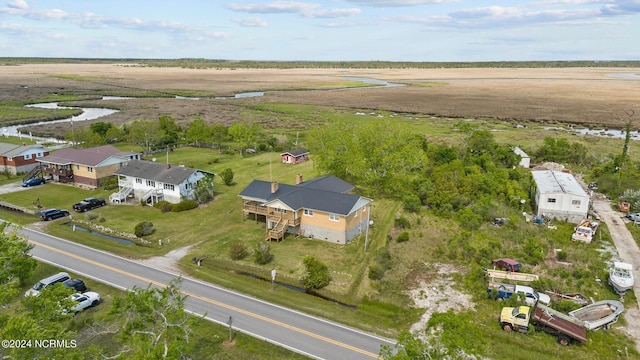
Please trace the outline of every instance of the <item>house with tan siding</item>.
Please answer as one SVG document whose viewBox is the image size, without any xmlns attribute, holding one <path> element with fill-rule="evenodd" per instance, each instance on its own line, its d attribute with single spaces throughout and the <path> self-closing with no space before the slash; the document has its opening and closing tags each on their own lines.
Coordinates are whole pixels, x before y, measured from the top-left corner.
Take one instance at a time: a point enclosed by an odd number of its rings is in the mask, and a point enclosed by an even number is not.
<svg viewBox="0 0 640 360">
<path fill-rule="evenodd" d="M 53 153 L 38 160 L 43 166 L 43 173 L 51 177 L 52 181 L 90 187 L 97 188 L 102 180 L 114 176 L 114 172 L 132 160 L 140 158 L 140 153 L 124 151 L 120 151 L 111 145 L 104 145 L 96 147 L 83 149 L 64 148 L 58 150 Z"/>
<path fill-rule="evenodd" d="M 243 216 L 253 215 L 256 220 L 265 220 L 267 232 L 265 237 L 270 240 L 282 240 L 287 233 L 311 239 L 316 239 L 339 244 L 348 244 L 356 237 L 366 232 L 370 219 L 371 199 L 350 193 L 354 187 L 340 179 L 331 175 L 313 179 L 309 181 L 303 181 L 302 175 L 297 175 L 295 185 L 282 184 L 254 179 L 239 195 L 243 201 Z"/>
</svg>

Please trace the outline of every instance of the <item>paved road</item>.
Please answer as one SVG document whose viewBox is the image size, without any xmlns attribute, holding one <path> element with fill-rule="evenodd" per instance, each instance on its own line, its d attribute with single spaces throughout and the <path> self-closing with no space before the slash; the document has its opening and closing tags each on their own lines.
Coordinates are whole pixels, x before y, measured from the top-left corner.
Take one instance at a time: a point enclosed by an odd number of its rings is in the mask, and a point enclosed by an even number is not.
<svg viewBox="0 0 640 360">
<path fill-rule="evenodd" d="M 196 314 L 202 315 L 206 313 L 209 320 L 224 325 L 232 318 L 233 329 L 270 342 L 316 359 L 370 360 L 377 357 L 381 344 L 394 345 L 395 341 L 386 339 L 246 296 L 193 279 L 183 277 L 181 289 L 187 295 L 186 308 Z M 163 270 L 155 269 L 124 258 L 48 235 L 34 230 L 23 228 L 20 233 L 36 246 L 31 253 L 37 259 L 67 270 L 121 289 L 128 289 L 134 286 L 145 287 L 149 285 L 162 286 L 179 276 Z"/>
<path fill-rule="evenodd" d="M 622 218 L 620 213 L 613 210 L 610 201 L 600 196 L 594 197 L 593 207 L 600 217 L 606 224 L 619 256 L 622 261 L 633 265 L 633 273 L 635 281 L 634 286 L 634 291 L 638 304 L 639 308 L 627 309 L 624 316 L 627 321 L 628 327 L 627 333 L 635 339 L 636 347 L 640 352 L 640 258 L 640 249 L 629 231 L 626 227 L 625 222 Z"/>
</svg>

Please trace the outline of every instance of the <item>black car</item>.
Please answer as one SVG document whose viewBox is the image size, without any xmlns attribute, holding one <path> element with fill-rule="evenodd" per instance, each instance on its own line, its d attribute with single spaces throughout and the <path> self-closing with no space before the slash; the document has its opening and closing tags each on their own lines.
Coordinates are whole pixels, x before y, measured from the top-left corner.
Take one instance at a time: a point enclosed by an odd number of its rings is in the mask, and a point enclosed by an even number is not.
<svg viewBox="0 0 640 360">
<path fill-rule="evenodd" d="M 49 221 L 55 219 L 66 216 L 69 216 L 69 211 L 65 210 L 51 209 L 47 209 L 40 212 L 40 218 L 45 221 Z"/>
<path fill-rule="evenodd" d="M 80 279 L 75 278 L 77 279 L 70 279 L 63 282 L 63 285 L 67 287 L 73 288 L 75 290 L 79 292 L 84 292 L 88 289 L 87 288 L 84 282 Z"/>
</svg>

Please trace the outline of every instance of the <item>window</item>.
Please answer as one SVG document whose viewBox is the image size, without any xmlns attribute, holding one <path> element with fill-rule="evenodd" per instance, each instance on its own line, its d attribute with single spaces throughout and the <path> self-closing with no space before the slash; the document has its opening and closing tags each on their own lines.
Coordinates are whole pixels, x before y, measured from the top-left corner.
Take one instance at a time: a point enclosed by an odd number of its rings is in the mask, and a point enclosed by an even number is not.
<svg viewBox="0 0 640 360">
<path fill-rule="evenodd" d="M 94 172 L 93 171 L 93 167 L 87 167 L 87 171 L 90 173 Z"/>
<path fill-rule="evenodd" d="M 137 184 L 141 184 L 143 183 L 141 178 L 136 178 L 135 181 Z"/>
<path fill-rule="evenodd" d="M 80 166 L 78 165 L 76 165 L 76 170 L 80 170 Z"/>
<path fill-rule="evenodd" d="M 581 203 L 581 201 L 579 200 L 572 200 L 572 205 L 580 205 Z"/>
<path fill-rule="evenodd" d="M 313 216 L 313 210 L 308 209 L 304 209 L 304 215 L 309 216 Z"/>
<path fill-rule="evenodd" d="M 174 189 L 175 189 L 173 184 L 166 184 L 166 182 L 163 186 L 164 189 L 167 190 L 174 191 Z"/>
<path fill-rule="evenodd" d="M 40 152 L 36 154 L 37 159 L 38 158 L 43 157 L 43 153 L 40 153 Z"/>
<path fill-rule="evenodd" d="M 332 221 L 338 221 L 340 220 L 340 216 L 337 214 L 330 213 L 329 215 L 329 219 Z"/>
<path fill-rule="evenodd" d="M 32 158 L 32 154 L 25 154 L 24 157 L 25 160 L 28 160 Z"/>
<path fill-rule="evenodd" d="M 556 199 L 554 198 L 548 198 L 547 201 L 549 203 L 555 203 L 556 201 Z"/>
<path fill-rule="evenodd" d="M 151 187 L 155 187 L 155 181 L 149 180 L 147 180 L 146 183 L 147 186 Z"/>
<path fill-rule="evenodd" d="M 287 212 L 287 210 L 286 209 L 274 208 L 274 212 L 279 213 L 286 214 Z"/>
</svg>

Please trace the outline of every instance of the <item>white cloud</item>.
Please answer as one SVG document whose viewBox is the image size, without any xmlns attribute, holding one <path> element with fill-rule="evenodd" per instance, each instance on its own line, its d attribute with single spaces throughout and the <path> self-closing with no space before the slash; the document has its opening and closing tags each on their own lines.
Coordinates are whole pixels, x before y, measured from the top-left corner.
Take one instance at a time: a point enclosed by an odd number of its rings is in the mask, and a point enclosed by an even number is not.
<svg viewBox="0 0 640 360">
<path fill-rule="evenodd" d="M 330 18 L 345 17 L 360 14 L 361 10 L 357 8 L 335 9 L 322 9 L 322 4 L 311 3 L 307 3 L 292 1 L 275 1 L 269 3 L 251 4 L 227 3 L 227 8 L 233 11 L 250 13 L 271 14 L 282 14 L 284 13 L 297 14 L 304 17 L 315 18 Z"/>
<path fill-rule="evenodd" d="M 424 5 L 439 4 L 453 2 L 459 2 L 459 0 L 343 0 L 346 2 L 352 3 L 364 6 L 377 7 L 404 7 L 409 6 Z"/>
<path fill-rule="evenodd" d="M 231 20 L 238 24 L 245 27 L 267 27 L 268 23 L 260 18 L 261 17 L 244 17 L 246 18 L 241 18 L 233 19 Z"/>
<path fill-rule="evenodd" d="M 22 0 L 15 0 L 10 2 L 6 5 L 10 8 L 19 9 L 24 10 L 28 8 L 26 1 Z"/>
</svg>

